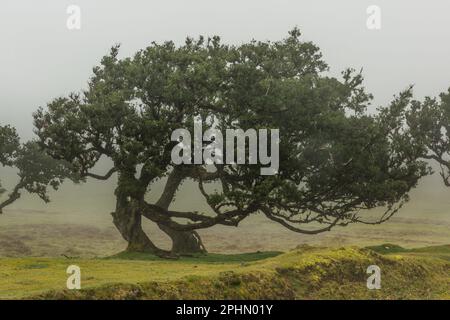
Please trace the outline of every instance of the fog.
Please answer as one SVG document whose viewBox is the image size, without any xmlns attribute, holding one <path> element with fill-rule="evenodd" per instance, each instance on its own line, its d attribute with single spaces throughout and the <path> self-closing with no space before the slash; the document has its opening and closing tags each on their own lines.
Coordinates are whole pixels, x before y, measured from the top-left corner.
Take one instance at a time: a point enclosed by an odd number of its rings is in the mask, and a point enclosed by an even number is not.
<svg viewBox="0 0 450 320">
<path fill-rule="evenodd" d="M 338 76 L 344 68 L 363 69 L 366 89 L 374 95 L 374 106 L 387 104 L 395 94 L 414 83 L 416 98 L 438 94 L 450 87 L 450 2 L 438 0 L 423 1 L 397 0 L 290 1 L 286 0 L 268 1 L 264 0 L 228 1 L 199 0 L 191 1 L 156 1 L 140 0 L 128 1 L 106 0 L 39 0 L 5 0 L 0 3 L 0 123 L 14 125 L 24 140 L 32 138 L 32 112 L 56 97 L 84 88 L 94 66 L 113 44 L 122 43 L 121 56 L 128 56 L 155 41 L 173 40 L 180 44 L 186 36 L 220 35 L 225 42 L 237 44 L 254 39 L 282 39 L 295 25 L 301 29 L 305 40 L 311 40 L 320 47 L 332 75 Z M 11 207 L 24 209 L 39 208 L 64 212 L 97 212 L 102 215 L 114 206 L 112 183 L 90 182 L 85 186 L 73 186 L 69 183 L 58 193 L 52 193 L 53 202 L 47 207 L 28 196 Z M 444 188 L 437 175 L 425 179 L 418 189 L 412 193 L 412 200 L 400 215 L 412 214 L 423 216 L 431 215 L 448 219 L 450 206 L 450 190 Z M 81 8 L 81 30 L 70 30 L 66 27 L 67 7 L 73 3 Z M 374 4 L 381 8 L 381 30 L 369 30 L 366 25 L 368 6 Z M 196 198 L 178 197 L 181 203 L 190 203 Z M 7 186 L 12 180 L 12 172 L 8 171 Z"/>
</svg>

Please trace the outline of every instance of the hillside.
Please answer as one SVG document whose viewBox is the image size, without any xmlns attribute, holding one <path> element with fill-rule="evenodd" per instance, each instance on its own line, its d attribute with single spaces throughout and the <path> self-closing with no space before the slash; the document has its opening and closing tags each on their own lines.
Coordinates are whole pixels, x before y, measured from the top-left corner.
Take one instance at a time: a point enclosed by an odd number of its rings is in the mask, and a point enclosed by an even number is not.
<svg viewBox="0 0 450 320">
<path fill-rule="evenodd" d="M 450 246 L 431 247 L 416 249 L 406 249 L 393 245 L 384 245 L 370 248 L 347 247 L 337 249 L 303 246 L 286 253 L 271 252 L 234 255 L 224 255 L 212 254 L 205 257 L 184 258 L 174 261 L 162 260 L 153 256 L 120 254 L 111 258 L 101 259 L 9 258 L 0 259 L 0 298 L 79 299 L 450 299 Z M 64 290 L 67 277 L 65 270 L 70 263 L 81 266 L 83 290 L 77 291 Z M 382 271 L 382 288 L 378 290 L 367 290 L 366 285 L 367 276 L 366 267 L 373 264 L 378 265 Z"/>
</svg>

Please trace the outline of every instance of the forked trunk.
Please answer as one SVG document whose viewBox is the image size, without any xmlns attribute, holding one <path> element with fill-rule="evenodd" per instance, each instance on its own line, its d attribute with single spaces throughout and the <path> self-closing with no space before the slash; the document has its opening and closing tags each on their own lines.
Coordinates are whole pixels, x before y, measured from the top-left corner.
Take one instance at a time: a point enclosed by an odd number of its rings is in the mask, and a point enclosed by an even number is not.
<svg viewBox="0 0 450 320">
<path fill-rule="evenodd" d="M 174 230 L 166 226 L 159 224 L 159 228 L 164 232 L 171 238 L 172 242 L 172 246 L 171 253 L 179 255 L 184 255 L 203 254 L 207 252 L 202 242 L 200 237 L 196 231 L 180 231 Z"/>
<path fill-rule="evenodd" d="M 119 184 L 116 193 L 117 200 L 116 211 L 112 213 L 114 223 L 124 239 L 128 242 L 128 251 L 147 252 L 166 257 L 173 257 L 177 255 L 189 255 L 203 253 L 207 253 L 197 232 L 193 231 L 180 232 L 158 223 L 159 228 L 171 238 L 172 242 L 172 247 L 171 252 L 165 251 L 156 247 L 143 231 L 141 222 L 142 216 L 138 199 L 142 200 L 145 194 L 146 188 L 133 187 L 139 185 L 132 172 L 122 172 L 119 175 Z M 164 192 L 160 200 L 157 204 L 163 208 L 167 209 L 182 178 L 182 177 L 173 173 L 169 179 Z"/>
<path fill-rule="evenodd" d="M 161 224 L 158 224 L 159 228 L 169 236 L 172 241 L 172 253 L 179 255 L 183 255 L 202 254 L 207 252 L 202 242 L 200 237 L 196 231 L 178 231 Z M 178 166 L 169 174 L 163 193 L 157 202 L 156 205 L 167 210 L 169 207 L 180 184 L 186 177 L 186 173 L 182 167 Z"/>
<path fill-rule="evenodd" d="M 131 201 L 125 205 L 118 205 L 115 211 L 111 213 L 113 217 L 113 222 L 117 229 L 118 229 L 122 236 L 128 243 L 127 251 L 138 252 L 143 252 L 155 254 L 159 256 L 168 256 L 169 253 L 155 246 L 142 229 L 141 216 L 140 212 L 139 212 L 137 203 Z"/>
</svg>

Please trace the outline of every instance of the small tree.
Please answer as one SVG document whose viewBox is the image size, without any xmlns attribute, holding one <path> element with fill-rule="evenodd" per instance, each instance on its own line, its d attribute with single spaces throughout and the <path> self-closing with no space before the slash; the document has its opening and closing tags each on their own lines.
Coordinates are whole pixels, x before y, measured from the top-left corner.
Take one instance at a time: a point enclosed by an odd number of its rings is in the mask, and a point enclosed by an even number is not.
<svg viewBox="0 0 450 320">
<path fill-rule="evenodd" d="M 407 142 L 397 133 L 402 124 L 398 106 L 408 102 L 408 93 L 401 94 L 389 108 L 381 109 L 377 116 L 368 115 L 366 111 L 371 99 L 362 86 L 362 76 L 351 70 L 344 71 L 342 80 L 323 75 L 327 68 L 317 47 L 311 43 L 301 41 L 299 31 L 295 28 L 285 40 L 274 42 L 252 41 L 239 46 L 222 45 L 218 37 L 194 40 L 189 38 L 183 46 L 177 47 L 171 42 L 152 45 L 131 58 L 118 59 L 118 47 L 114 47 L 95 69 L 86 91 L 55 100 L 35 113 L 35 128 L 41 144 L 52 157 L 69 161 L 79 176 L 106 180 L 117 172 L 116 209 L 112 214 L 114 223 L 129 244 L 128 249 L 161 253 L 142 230 L 141 219 L 145 217 L 158 224 L 173 240 L 172 253 L 202 252 L 203 248 L 196 230 L 218 224 L 236 226 L 251 214 L 261 214 L 295 232 L 314 234 L 352 223 L 381 223 L 389 219 L 408 198 L 407 194 L 428 171 L 425 163 L 419 160 Z M 179 128 L 191 129 L 195 117 L 200 117 L 207 128 L 231 129 L 280 129 L 280 166 L 277 175 L 260 175 L 261 165 L 250 165 L 246 154 L 246 164 L 189 165 L 172 163 L 170 155 L 176 142 L 171 140 L 172 131 Z M 205 213 L 194 211 L 174 211 L 170 206 L 181 183 L 188 179 L 194 180 L 212 211 Z M 161 177 L 167 177 L 163 193 L 157 202 L 149 203 L 145 196 Z M 106 157 L 113 164 L 104 176 L 92 171 L 100 159 Z M 363 219 L 364 212 L 375 207 L 385 207 L 386 211 L 377 220 Z M 203 151 L 212 142 L 203 142 Z"/>
<path fill-rule="evenodd" d="M 15 185 L 9 192 L 0 185 L 0 213 L 2 213 L 4 208 L 19 199 L 23 191 L 38 195 L 44 202 L 49 202 L 48 191 L 49 186 L 56 191 L 60 185 L 68 174 L 75 182 L 76 180 L 71 171 L 67 166 L 67 164 L 54 159 L 41 150 L 37 143 L 33 142 L 29 142 L 21 144 L 15 129 L 9 126 L 0 126 L 0 163 L 3 167 L 7 166 L 17 169 L 18 180 Z"/>
<path fill-rule="evenodd" d="M 441 93 L 439 98 L 426 97 L 423 101 L 413 101 L 410 107 L 406 109 L 405 116 L 407 128 L 404 134 L 406 138 L 411 140 L 414 145 L 421 150 L 423 159 L 435 161 L 439 166 L 441 176 L 445 185 L 450 187 L 450 89 L 446 92 Z"/>
</svg>

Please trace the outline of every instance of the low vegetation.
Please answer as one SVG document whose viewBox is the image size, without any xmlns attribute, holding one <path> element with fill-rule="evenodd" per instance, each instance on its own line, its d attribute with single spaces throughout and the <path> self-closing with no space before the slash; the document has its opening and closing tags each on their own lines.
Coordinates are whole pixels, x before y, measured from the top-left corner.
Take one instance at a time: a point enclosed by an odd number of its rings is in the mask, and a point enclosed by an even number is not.
<svg viewBox="0 0 450 320">
<path fill-rule="evenodd" d="M 185 257 L 175 261 L 164 260 L 148 254 L 122 254 L 102 259 L 30 258 L 14 258 L 0 259 L 0 298 L 79 299 L 420 299 L 450 299 L 450 246 L 431 247 L 416 249 L 404 249 L 398 246 L 387 244 L 369 248 L 346 247 L 333 249 L 317 247 L 301 246 L 287 253 L 265 252 L 231 255 L 212 254 L 200 256 Z M 82 290 L 66 290 L 66 269 L 71 263 L 82 267 Z M 369 291 L 366 286 L 368 265 L 378 265 L 382 271 L 382 289 Z"/>
</svg>

